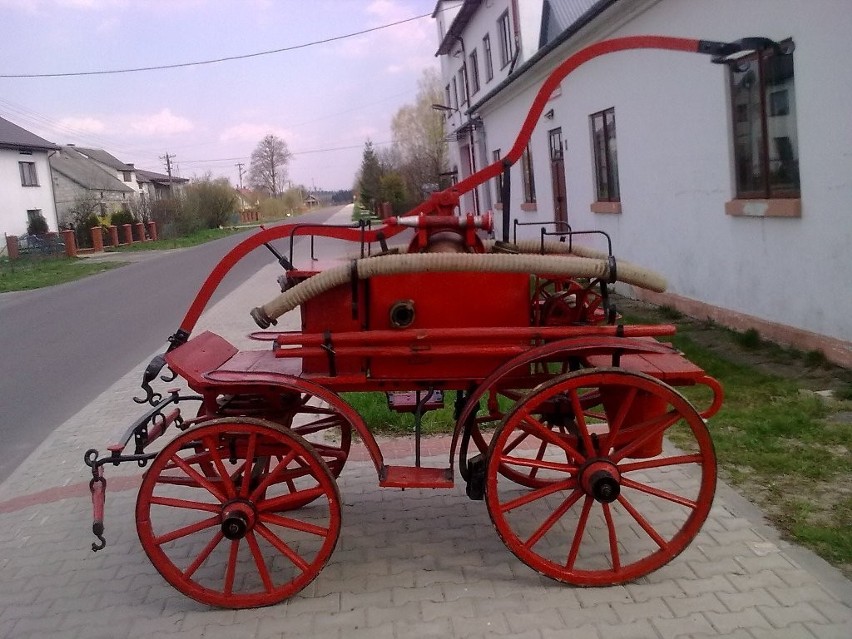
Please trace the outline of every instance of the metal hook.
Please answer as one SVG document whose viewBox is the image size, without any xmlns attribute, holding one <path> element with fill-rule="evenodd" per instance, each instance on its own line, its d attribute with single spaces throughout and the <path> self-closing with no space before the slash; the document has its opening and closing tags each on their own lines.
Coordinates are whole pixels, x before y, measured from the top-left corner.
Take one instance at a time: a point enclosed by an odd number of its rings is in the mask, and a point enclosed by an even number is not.
<svg viewBox="0 0 852 639">
<path fill-rule="evenodd" d="M 106 546 L 106 542 L 103 535 L 104 527 L 102 522 L 94 522 L 92 528 L 93 533 L 99 541 L 97 542 L 93 542 L 91 546 L 94 553 L 102 549 Z"/>
</svg>

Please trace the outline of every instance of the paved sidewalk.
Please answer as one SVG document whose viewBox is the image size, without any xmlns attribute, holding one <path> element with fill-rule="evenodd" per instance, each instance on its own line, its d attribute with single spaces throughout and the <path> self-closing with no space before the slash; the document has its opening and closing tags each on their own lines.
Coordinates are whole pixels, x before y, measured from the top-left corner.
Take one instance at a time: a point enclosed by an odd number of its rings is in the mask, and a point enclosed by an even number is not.
<svg viewBox="0 0 852 639">
<path fill-rule="evenodd" d="M 759 512 L 727 486 L 720 485 L 710 517 L 694 543 L 670 564 L 633 584 L 609 588 L 583 589 L 564 586 L 536 574 L 512 555 L 496 535 L 484 503 L 467 500 L 462 483 L 447 491 L 379 489 L 374 467 L 362 452 L 354 451 L 339 481 L 343 503 L 343 529 L 335 553 L 318 578 L 301 593 L 279 605 L 256 610 L 224 611 L 200 605 L 172 589 L 149 563 L 136 538 L 133 509 L 141 471 L 129 465 L 107 468 L 106 550 L 91 553 L 91 508 L 82 456 L 86 448 L 103 446 L 142 411 L 131 401 L 147 359 L 105 390 L 92 404 L 60 426 L 0 488 L 0 638 L 121 639 L 135 637 L 241 638 L 308 637 L 487 637 L 628 639 L 694 637 L 849 639 L 852 634 L 852 583 L 810 552 L 781 541 L 776 532 L 763 523 Z M 204 314 L 197 330 L 211 328 L 242 348 L 259 348 L 244 336 L 254 328 L 247 311 L 277 294 L 277 266 L 269 265 Z M 445 437 L 424 442 L 425 462 L 444 462 L 448 444 Z M 411 456 L 411 441 L 397 440 L 397 456 Z"/>
</svg>

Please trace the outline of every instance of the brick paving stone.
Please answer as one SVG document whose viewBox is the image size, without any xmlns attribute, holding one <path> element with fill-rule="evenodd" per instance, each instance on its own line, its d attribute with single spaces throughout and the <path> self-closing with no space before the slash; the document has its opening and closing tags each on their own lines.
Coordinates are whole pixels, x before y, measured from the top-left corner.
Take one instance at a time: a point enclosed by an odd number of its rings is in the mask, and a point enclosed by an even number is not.
<svg viewBox="0 0 852 639">
<path fill-rule="evenodd" d="M 601 636 L 605 639 L 658 639 L 659 635 L 657 631 L 649 621 L 645 619 L 639 619 L 622 624 L 614 625 L 602 624 L 599 629 Z"/>
<path fill-rule="evenodd" d="M 762 628 L 755 628 L 751 629 L 751 633 L 754 639 L 829 639 L 829 635 L 819 634 L 816 635 L 803 624 L 797 623 L 782 629 L 774 628 L 770 630 Z M 844 636 L 848 639 L 849 636 L 847 627 L 847 634 Z"/>
<path fill-rule="evenodd" d="M 453 636 L 451 620 L 448 618 L 439 618 L 434 620 L 424 621 L 418 621 L 416 624 L 416 636 L 420 639 L 446 639 Z M 394 636 L 399 639 L 413 637 L 412 626 L 409 621 L 394 621 L 393 625 L 394 631 Z"/>
<path fill-rule="evenodd" d="M 691 596 L 707 592 L 728 592 L 732 593 L 736 590 L 726 576 L 720 575 L 716 575 L 712 577 L 703 579 L 679 579 L 678 583 L 686 594 Z"/>
<path fill-rule="evenodd" d="M 816 600 L 811 602 L 814 607 L 832 623 L 847 623 L 852 627 L 852 600 L 847 605 L 836 601 L 824 601 Z"/>
<path fill-rule="evenodd" d="M 772 628 L 772 626 L 766 617 L 759 610 L 751 608 L 736 612 L 715 613 L 711 611 L 704 613 L 707 618 L 713 626 L 719 631 L 722 636 L 735 630 L 741 628 Z"/>
<path fill-rule="evenodd" d="M 604 588 L 585 588 L 577 590 L 577 595 L 582 607 L 591 607 L 603 603 L 629 603 L 633 601 L 630 593 L 625 586 L 613 586 Z"/>
<path fill-rule="evenodd" d="M 605 639 L 605 634 L 603 638 L 595 624 L 585 624 L 581 626 L 571 626 L 558 630 L 543 629 L 541 632 L 542 639 Z"/>
<path fill-rule="evenodd" d="M 498 614 L 483 618 L 452 617 L 451 621 L 454 637 L 465 637 L 476 634 L 489 635 L 506 635 L 512 631 L 505 615 Z"/>
<path fill-rule="evenodd" d="M 729 575 L 743 570 L 741 566 L 731 557 L 715 561 L 688 561 L 690 567 L 698 578 L 704 578 L 719 575 Z"/>
<path fill-rule="evenodd" d="M 787 587 L 788 585 L 779 575 L 779 573 L 771 570 L 761 570 L 757 572 L 751 573 L 738 572 L 726 575 L 727 580 L 732 583 L 738 592 L 747 592 L 759 588 L 766 588 L 771 586 L 778 587 Z"/>
<path fill-rule="evenodd" d="M 724 592 L 717 593 L 718 597 L 725 605 L 727 611 L 736 612 L 741 611 L 747 608 L 752 608 L 758 606 L 778 606 L 777 600 L 765 589 L 761 588 L 756 588 L 753 590 L 733 594 Z"/>
<path fill-rule="evenodd" d="M 784 628 L 796 622 L 813 622 L 822 624 L 829 623 L 829 620 L 823 615 L 812 605 L 808 602 L 800 602 L 791 606 L 766 606 L 760 605 L 756 607 L 770 622 L 773 627 L 778 628 Z"/>
<path fill-rule="evenodd" d="M 468 617 L 476 617 L 476 613 L 473 599 L 467 598 L 464 598 L 453 601 L 443 602 L 421 602 L 420 607 L 423 620 L 428 621 L 443 618 Z"/>
<path fill-rule="evenodd" d="M 665 597 L 663 598 L 667 605 L 673 612 L 675 617 L 682 617 L 706 611 L 713 611 L 721 613 L 729 610 L 722 601 L 717 593 L 708 592 L 692 597 L 683 596 L 677 597 Z"/>
<path fill-rule="evenodd" d="M 716 636 L 716 631 L 705 616 L 699 613 L 695 613 L 686 617 L 670 619 L 660 619 L 650 620 L 663 639 L 675 639 L 691 635 L 707 634 L 712 636 Z"/>
<path fill-rule="evenodd" d="M 851 623 L 847 622 L 836 624 L 823 624 L 805 623 L 804 625 L 813 635 L 819 639 L 849 639 Z"/>
<path fill-rule="evenodd" d="M 413 623 L 419 623 L 421 618 L 422 608 L 421 602 L 411 601 L 401 605 L 395 605 L 386 607 L 368 606 L 364 608 L 367 622 L 367 627 L 378 627 L 383 625 L 390 624 L 398 620 L 408 620 Z"/>
<path fill-rule="evenodd" d="M 598 624 L 607 623 L 616 626 L 619 622 L 618 616 L 610 604 L 600 604 L 596 606 L 576 609 L 560 608 L 559 611 L 565 622 L 566 627 L 576 627 L 588 624 Z"/>
<path fill-rule="evenodd" d="M 835 601 L 835 598 L 820 586 L 815 584 L 798 587 L 769 587 L 768 590 L 782 605 L 789 606 L 793 605 L 801 601 L 826 601 L 828 602 Z"/>
<path fill-rule="evenodd" d="M 557 629 L 565 627 L 565 622 L 563 618 L 555 608 L 534 613 L 522 613 L 511 611 L 505 612 L 505 616 L 508 620 L 509 626 L 514 633 L 520 633 L 533 628 L 545 629 L 546 628 Z M 487 618 L 491 618 L 490 614 Z"/>
<path fill-rule="evenodd" d="M 635 602 L 629 603 L 613 602 L 612 607 L 622 623 L 630 623 L 638 620 L 649 619 L 670 618 L 674 616 L 672 611 L 662 598 L 657 598 L 642 602 Z"/>
</svg>

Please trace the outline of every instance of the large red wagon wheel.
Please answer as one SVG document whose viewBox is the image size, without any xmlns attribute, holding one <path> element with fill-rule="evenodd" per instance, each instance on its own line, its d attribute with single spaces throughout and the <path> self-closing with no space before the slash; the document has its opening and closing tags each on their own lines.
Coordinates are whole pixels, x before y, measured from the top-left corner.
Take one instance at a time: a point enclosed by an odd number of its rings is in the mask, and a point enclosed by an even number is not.
<svg viewBox="0 0 852 639">
<path fill-rule="evenodd" d="M 327 466 L 306 440 L 280 425 L 257 419 L 237 417 L 210 421 L 179 435 L 158 454 L 142 481 L 136 505 L 137 530 L 143 548 L 161 575 L 179 591 L 205 604 L 231 608 L 259 607 L 274 604 L 300 591 L 317 576 L 335 548 L 341 525 L 341 505 L 337 485 Z M 208 476 L 210 467 L 215 468 L 215 477 Z"/>
<path fill-rule="evenodd" d="M 486 500 L 489 513 L 499 535 L 514 554 L 530 567 L 556 580 L 583 586 L 613 585 L 633 580 L 657 569 L 679 554 L 694 539 L 711 508 L 716 482 L 716 462 L 712 442 L 705 423 L 688 401 L 671 387 L 647 375 L 612 368 L 573 372 L 550 380 L 533 389 L 508 415 L 492 440 L 486 472 Z M 537 469 L 538 487 L 512 482 L 505 469 L 515 469 L 522 474 Z M 677 443 L 678 449 L 663 440 L 666 435 Z M 539 455 L 545 444 L 549 454 Z"/>
</svg>

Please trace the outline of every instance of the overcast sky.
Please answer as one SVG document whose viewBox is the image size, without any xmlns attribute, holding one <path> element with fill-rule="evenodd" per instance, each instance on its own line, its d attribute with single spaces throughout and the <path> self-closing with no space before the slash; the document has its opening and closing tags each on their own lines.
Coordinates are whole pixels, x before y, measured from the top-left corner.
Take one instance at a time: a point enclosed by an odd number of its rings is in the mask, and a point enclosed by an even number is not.
<svg viewBox="0 0 852 639">
<path fill-rule="evenodd" d="M 288 176 L 292 182 L 324 189 L 351 188 L 367 137 L 379 146 L 390 141 L 390 120 L 399 107 L 413 101 L 423 68 L 438 66 L 436 25 L 430 16 L 363 35 L 294 50 L 213 64 L 129 73 L 42 78 L 0 78 L 0 116 L 55 143 L 102 148 L 124 161 L 143 169 L 166 172 L 160 156 L 172 154 L 181 177 L 194 177 L 209 172 L 238 182 L 238 161 L 248 166 L 250 154 L 264 135 L 271 133 L 284 139 L 293 153 Z M 73 73 L 179 64 L 268 51 L 334 38 L 427 14 L 433 11 L 436 0 L 0 0 L 0 75 Z"/>
</svg>

